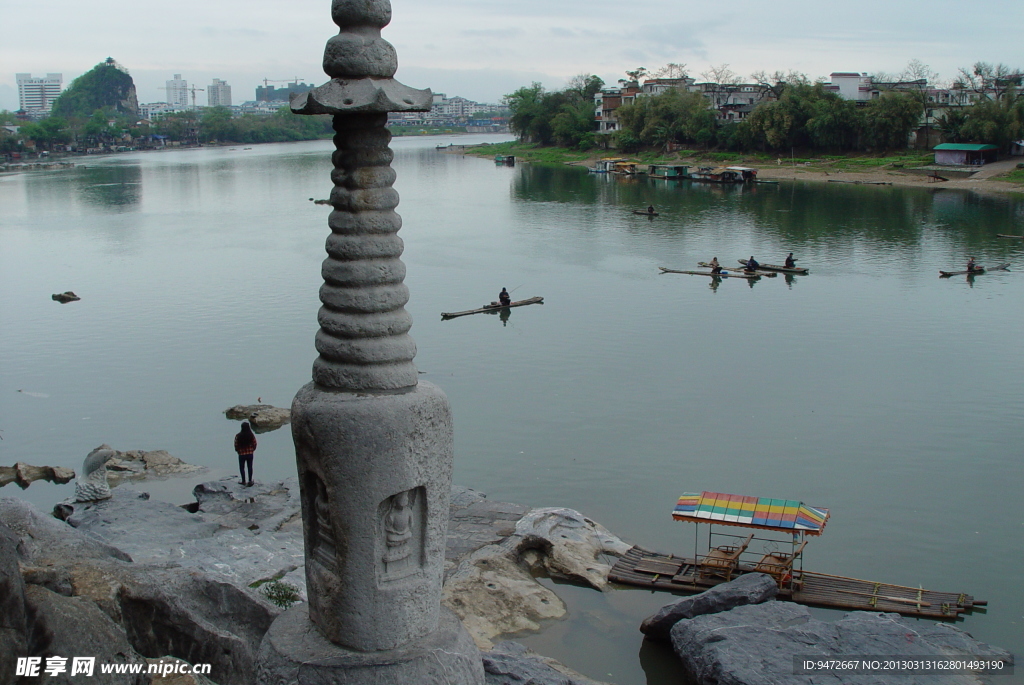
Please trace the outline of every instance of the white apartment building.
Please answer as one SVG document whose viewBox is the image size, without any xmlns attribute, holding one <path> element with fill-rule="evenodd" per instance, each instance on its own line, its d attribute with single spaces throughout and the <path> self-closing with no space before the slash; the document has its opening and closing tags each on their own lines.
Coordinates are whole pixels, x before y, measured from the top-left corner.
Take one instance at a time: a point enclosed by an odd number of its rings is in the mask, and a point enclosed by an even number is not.
<svg viewBox="0 0 1024 685">
<path fill-rule="evenodd" d="M 27 112 L 49 112 L 55 99 L 60 95 L 62 86 L 62 73 L 48 73 L 45 78 L 33 78 L 30 73 L 17 73 L 16 78 L 19 96 L 19 108 Z"/>
<path fill-rule="evenodd" d="M 231 96 L 231 89 L 230 85 L 218 78 L 214 78 L 212 84 L 207 87 L 208 106 L 213 107 L 220 106 L 231 107 L 232 103 Z"/>
<path fill-rule="evenodd" d="M 182 79 L 180 74 L 174 74 L 174 79 L 166 81 L 167 102 L 172 105 L 177 105 L 183 107 L 188 107 L 188 85 L 187 81 Z"/>
</svg>

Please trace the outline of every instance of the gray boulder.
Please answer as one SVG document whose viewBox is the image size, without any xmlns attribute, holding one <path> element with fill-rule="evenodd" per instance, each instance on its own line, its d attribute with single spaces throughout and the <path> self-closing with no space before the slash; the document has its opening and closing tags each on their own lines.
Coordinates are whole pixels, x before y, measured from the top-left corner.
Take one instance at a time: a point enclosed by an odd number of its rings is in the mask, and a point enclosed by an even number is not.
<svg viewBox="0 0 1024 685">
<path fill-rule="evenodd" d="M 571 670 L 558 662 L 531 651 L 521 644 L 513 641 L 497 643 L 492 650 L 482 653 L 486 685 L 604 685 Z"/>
<path fill-rule="evenodd" d="M 88 682 L 104 685 L 145 685 L 150 681 L 146 674 L 102 674 L 99 664 L 145 664 L 145 660 L 132 648 L 123 629 L 115 623 L 91 602 L 81 597 L 65 597 L 39 586 L 29 585 L 25 591 L 30 636 L 27 654 L 44 657 L 54 656 L 67 658 L 65 673 L 51 675 L 41 675 L 39 683 L 72 685 L 82 681 L 83 675 L 71 676 L 72 657 L 96 657 L 93 675 L 87 678 Z"/>
<path fill-rule="evenodd" d="M 896 614 L 853 612 L 836 622 L 827 622 L 812 618 L 806 607 L 786 602 L 770 601 L 679 621 L 671 630 L 672 645 L 692 679 L 719 685 L 780 685 L 833 683 L 837 685 L 889 685 L 894 682 L 909 685 L 973 685 L 1000 681 L 973 674 L 949 673 L 920 675 L 884 673 L 862 674 L 816 673 L 808 676 L 795 673 L 795 658 L 839 659 L 853 655 L 875 655 L 893 658 L 913 658 L 969 655 L 1013 662 L 1009 652 L 974 640 L 969 634 L 949 624 L 905 619 Z"/>
<path fill-rule="evenodd" d="M 670 641 L 670 632 L 675 623 L 683 619 L 690 619 L 701 615 L 717 613 L 745 605 L 761 603 L 775 598 L 778 592 L 778 585 L 768 574 L 752 573 L 743 575 L 733 581 L 721 584 L 701 593 L 687 597 L 664 607 L 652 616 L 644 620 L 639 629 L 649 638 L 666 642 Z"/>
<path fill-rule="evenodd" d="M 16 498 L 0 498 L 0 522 L 9 527 L 21 540 L 20 549 L 26 563 L 38 566 L 66 564 L 70 561 L 101 560 L 112 560 L 131 561 L 131 557 L 122 551 L 94 537 L 86 535 L 64 522 L 43 513 L 24 500 Z"/>
<path fill-rule="evenodd" d="M 11 674 L 15 673 L 16 657 L 27 655 L 25 600 L 25 589 L 19 566 L 18 546 L 21 540 L 8 528 L 0 523 L 0 674 Z"/>
<path fill-rule="evenodd" d="M 290 409 L 276 407 L 264 404 L 254 405 L 237 405 L 228 409 L 224 413 L 228 419 L 239 420 L 248 420 L 253 429 L 257 433 L 269 432 L 291 422 Z"/>
</svg>

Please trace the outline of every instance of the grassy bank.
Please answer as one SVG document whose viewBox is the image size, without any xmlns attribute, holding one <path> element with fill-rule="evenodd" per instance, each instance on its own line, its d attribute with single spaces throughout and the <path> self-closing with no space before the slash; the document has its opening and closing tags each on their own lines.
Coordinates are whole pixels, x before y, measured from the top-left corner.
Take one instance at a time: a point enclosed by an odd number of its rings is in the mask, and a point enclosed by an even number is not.
<svg viewBox="0 0 1024 685">
<path fill-rule="evenodd" d="M 597 150 L 581 151 L 555 147 L 544 147 L 511 141 L 505 143 L 481 145 L 465 148 L 464 153 L 487 157 L 498 155 L 514 155 L 526 162 L 535 163 L 562 164 L 576 163 L 608 157 L 620 157 L 647 164 L 666 163 L 684 163 L 706 165 L 792 166 L 796 165 L 811 169 L 857 172 L 874 171 L 883 168 L 899 169 L 920 167 L 932 163 L 932 154 L 914 151 L 897 154 L 880 155 L 850 154 L 845 155 L 809 154 L 782 156 L 766 153 L 717 152 L 694 150 L 682 150 L 672 153 L 653 151 L 642 151 L 632 154 L 626 154 L 616 150 Z"/>
</svg>

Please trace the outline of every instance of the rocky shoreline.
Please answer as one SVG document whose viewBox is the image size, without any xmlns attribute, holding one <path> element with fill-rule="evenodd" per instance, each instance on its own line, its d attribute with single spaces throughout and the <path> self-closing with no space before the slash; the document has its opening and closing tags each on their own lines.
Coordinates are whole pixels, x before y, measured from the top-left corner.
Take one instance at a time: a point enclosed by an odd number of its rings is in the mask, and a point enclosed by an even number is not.
<svg viewBox="0 0 1024 685">
<path fill-rule="evenodd" d="M 0 498 L 0 606 L 0 673 L 12 673 L 9 655 L 94 655 L 107 663 L 140 663 L 169 657 L 213 665 L 212 681 L 224 685 L 251 684 L 260 643 L 282 608 L 267 588 L 289 588 L 295 592 L 283 606 L 306 599 L 301 510 L 296 479 L 245 487 L 230 477 L 197 485 L 194 503 L 181 506 L 155 500 L 129 483 L 112 489 L 109 498 L 92 502 L 64 502 L 56 507 L 58 519 L 17 498 Z M 556 508 L 535 509 L 491 500 L 470 488 L 452 487 L 445 561 L 443 604 L 457 615 L 481 651 L 488 685 L 601 685 L 514 642 L 497 641 L 507 634 L 539 630 L 543 623 L 566 615 L 565 603 L 535 578 L 545 576 L 600 590 L 608 589 L 606 555 L 619 556 L 630 546 L 578 511 Z M 670 604 L 640 627 L 649 639 L 671 644 L 680 659 L 680 672 L 700 683 L 732 684 L 897 682 L 954 685 L 989 682 L 984 675 L 915 676 L 901 681 L 848 676 L 795 675 L 792 662 L 794 653 L 832 659 L 845 654 L 942 655 L 967 654 L 1013 663 L 1006 651 L 979 643 L 954 625 L 908 620 L 893 614 L 853 612 L 834 624 L 813 619 L 804 607 L 774 600 L 775 584 L 768 576 L 752 575 Z M 96 676 L 103 683 L 147 683 L 150 676 Z M 202 677 L 188 676 L 186 683 L 207 683 Z M 50 677 L 45 682 L 71 682 L 71 678 Z"/>
</svg>

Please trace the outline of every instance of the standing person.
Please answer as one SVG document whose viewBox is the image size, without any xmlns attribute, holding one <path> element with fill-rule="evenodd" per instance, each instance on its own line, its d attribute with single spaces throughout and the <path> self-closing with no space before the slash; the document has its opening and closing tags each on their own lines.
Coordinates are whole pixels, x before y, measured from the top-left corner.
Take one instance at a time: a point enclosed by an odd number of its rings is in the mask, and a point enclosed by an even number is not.
<svg viewBox="0 0 1024 685">
<path fill-rule="evenodd" d="M 508 306 L 511 302 L 511 295 L 507 291 L 507 289 L 503 287 L 499 295 L 499 301 L 502 306 Z"/>
<path fill-rule="evenodd" d="M 238 456 L 240 473 L 241 479 L 240 484 L 247 486 L 253 486 L 253 455 L 257 446 L 257 440 L 248 421 L 244 421 L 241 425 L 241 429 L 234 439 L 234 448 Z M 248 468 L 248 479 L 246 479 L 246 465 Z"/>
<path fill-rule="evenodd" d="M 791 251 L 786 258 L 784 264 L 786 268 L 795 268 L 796 264 L 796 260 L 793 256 L 793 254 Z"/>
</svg>

